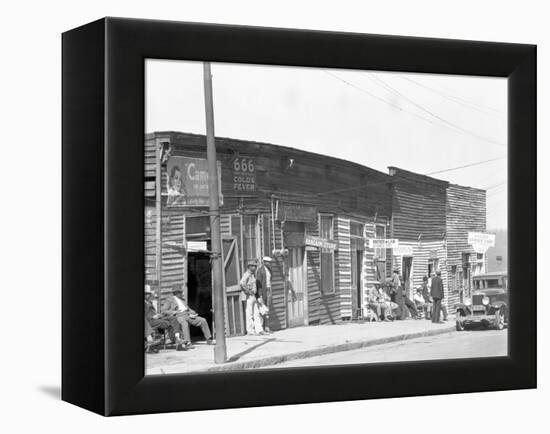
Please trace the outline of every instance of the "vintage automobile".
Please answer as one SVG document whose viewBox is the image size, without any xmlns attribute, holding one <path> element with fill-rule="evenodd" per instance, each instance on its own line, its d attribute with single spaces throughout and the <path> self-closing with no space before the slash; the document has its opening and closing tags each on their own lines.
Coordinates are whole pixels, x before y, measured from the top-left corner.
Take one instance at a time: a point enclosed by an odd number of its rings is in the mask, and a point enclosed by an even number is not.
<svg viewBox="0 0 550 434">
<path fill-rule="evenodd" d="M 486 327 L 493 326 L 499 330 L 504 329 L 508 322 L 508 278 L 506 272 L 494 272 L 473 276 L 473 286 L 472 297 L 466 299 L 461 303 L 456 306 L 456 331 L 462 331 L 474 324 L 481 324 Z"/>
</svg>

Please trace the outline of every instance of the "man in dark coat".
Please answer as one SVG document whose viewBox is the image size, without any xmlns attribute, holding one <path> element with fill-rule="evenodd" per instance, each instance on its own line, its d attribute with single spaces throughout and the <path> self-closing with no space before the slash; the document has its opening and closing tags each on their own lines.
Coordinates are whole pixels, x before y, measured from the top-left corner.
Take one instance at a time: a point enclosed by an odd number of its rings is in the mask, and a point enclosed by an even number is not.
<svg viewBox="0 0 550 434">
<path fill-rule="evenodd" d="M 273 259 L 269 255 L 262 258 L 262 265 L 256 270 L 256 285 L 257 291 L 256 296 L 260 305 L 266 305 L 267 309 L 271 309 L 272 288 L 271 287 L 272 276 L 271 265 Z M 264 332 L 269 333 L 271 332 L 269 326 L 269 310 L 267 310 L 265 314 L 261 314 Z"/>
<path fill-rule="evenodd" d="M 443 283 L 441 277 L 441 271 L 437 271 L 436 276 L 432 278 L 430 294 L 433 300 L 432 315 L 432 323 L 443 323 L 440 319 L 441 307 L 441 302 L 444 297 L 444 290 Z"/>
</svg>

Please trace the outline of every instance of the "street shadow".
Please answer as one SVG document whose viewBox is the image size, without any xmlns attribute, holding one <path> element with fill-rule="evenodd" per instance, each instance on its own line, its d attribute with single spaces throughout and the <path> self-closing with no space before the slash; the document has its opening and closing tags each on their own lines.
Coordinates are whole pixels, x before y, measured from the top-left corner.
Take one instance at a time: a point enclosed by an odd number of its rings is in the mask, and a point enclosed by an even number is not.
<svg viewBox="0 0 550 434">
<path fill-rule="evenodd" d="M 228 359 L 228 362 L 233 362 L 238 360 L 245 355 L 250 353 L 256 349 L 270 342 L 272 342 L 276 340 L 275 338 L 270 338 L 257 344 L 243 351 L 232 356 Z"/>
<path fill-rule="evenodd" d="M 53 399 L 60 400 L 61 398 L 61 387 L 57 385 L 41 385 L 37 387 L 39 391 Z"/>
</svg>

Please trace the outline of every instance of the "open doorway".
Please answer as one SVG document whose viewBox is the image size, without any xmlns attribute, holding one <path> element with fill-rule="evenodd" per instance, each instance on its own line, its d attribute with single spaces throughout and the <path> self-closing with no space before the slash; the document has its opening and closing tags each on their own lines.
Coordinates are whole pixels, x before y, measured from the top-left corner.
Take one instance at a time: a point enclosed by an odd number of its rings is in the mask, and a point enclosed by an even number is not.
<svg viewBox="0 0 550 434">
<path fill-rule="evenodd" d="M 212 272 L 209 255 L 204 252 L 188 252 L 188 258 L 187 281 L 187 299 L 189 307 L 197 312 L 198 314 L 206 319 L 212 331 L 212 321 L 213 317 L 212 308 Z M 190 327 L 191 337 L 202 337 L 202 333 L 199 327 Z"/>
<path fill-rule="evenodd" d="M 411 284 L 412 286 L 411 277 L 412 263 L 413 257 L 402 257 L 402 275 L 403 283 L 407 296 L 407 297 L 411 298 Z"/>
</svg>

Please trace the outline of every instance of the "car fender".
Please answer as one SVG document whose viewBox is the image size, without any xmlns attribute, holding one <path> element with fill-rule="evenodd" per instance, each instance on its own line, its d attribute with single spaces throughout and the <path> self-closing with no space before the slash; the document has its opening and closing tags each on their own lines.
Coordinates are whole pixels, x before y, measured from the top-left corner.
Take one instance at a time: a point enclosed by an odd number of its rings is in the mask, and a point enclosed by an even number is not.
<svg viewBox="0 0 550 434">
<path fill-rule="evenodd" d="M 503 301 L 498 301 L 500 302 L 491 303 L 493 304 L 489 305 L 488 313 L 491 314 L 495 314 L 497 310 L 503 309 L 507 309 L 507 304 Z"/>
<path fill-rule="evenodd" d="M 470 314 L 472 313 L 469 307 L 462 303 L 460 303 L 456 305 L 455 310 L 456 308 L 457 318 L 458 318 L 461 311 L 464 313 L 464 316 L 472 315 Z"/>
</svg>

